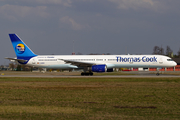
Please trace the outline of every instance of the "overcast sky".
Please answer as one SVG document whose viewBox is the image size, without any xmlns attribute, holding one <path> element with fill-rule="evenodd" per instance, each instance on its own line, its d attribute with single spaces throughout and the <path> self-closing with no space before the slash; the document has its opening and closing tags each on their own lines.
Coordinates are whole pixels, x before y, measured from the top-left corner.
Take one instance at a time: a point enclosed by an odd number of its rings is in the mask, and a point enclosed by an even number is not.
<svg viewBox="0 0 180 120">
<path fill-rule="evenodd" d="M 180 0 L 27 0 L 0 0 L 0 35 L 1 39 L 0 48 L 0 64 L 8 64 L 9 62 L 3 57 L 15 57 L 15 53 L 14 51 L 8 35 L 10 33 L 15 33 L 37 54 L 44 54 L 70 55 L 73 50 L 73 40 L 74 42 L 74 50 L 76 53 L 80 52 L 84 54 L 95 53 L 128 54 L 126 53 L 135 54 L 152 54 L 155 45 L 164 47 L 164 50 L 168 44 L 176 55 L 180 47 Z"/>
</svg>

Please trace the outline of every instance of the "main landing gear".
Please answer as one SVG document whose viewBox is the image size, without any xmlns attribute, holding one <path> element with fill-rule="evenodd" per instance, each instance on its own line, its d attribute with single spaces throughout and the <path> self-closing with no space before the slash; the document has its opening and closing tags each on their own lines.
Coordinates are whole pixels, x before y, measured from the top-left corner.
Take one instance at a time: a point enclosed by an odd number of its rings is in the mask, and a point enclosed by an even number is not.
<svg viewBox="0 0 180 120">
<path fill-rule="evenodd" d="M 82 71 L 81 76 L 92 76 L 94 74 L 91 72 L 83 72 Z"/>
<path fill-rule="evenodd" d="M 90 70 L 89 69 L 88 67 L 84 67 L 83 72 L 82 71 L 81 76 L 92 76 L 93 74 L 94 73 Z"/>
</svg>

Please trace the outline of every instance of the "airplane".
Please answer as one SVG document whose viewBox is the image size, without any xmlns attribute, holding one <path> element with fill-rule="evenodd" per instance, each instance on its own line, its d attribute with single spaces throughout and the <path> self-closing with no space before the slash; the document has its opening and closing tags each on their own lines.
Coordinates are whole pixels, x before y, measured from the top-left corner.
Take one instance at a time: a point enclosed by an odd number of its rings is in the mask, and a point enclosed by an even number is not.
<svg viewBox="0 0 180 120">
<path fill-rule="evenodd" d="M 18 63 L 26 65 L 40 68 L 61 69 L 83 69 L 84 72 L 81 73 L 82 77 L 84 75 L 93 75 L 93 72 L 113 72 L 113 68 L 156 68 L 173 67 L 177 65 L 178 64 L 169 57 L 161 55 L 38 55 L 33 52 L 16 34 L 9 34 L 13 47 L 17 57 L 15 58 L 5 58 L 13 61 L 17 61 Z M 159 75 L 159 73 L 156 74 Z"/>
</svg>

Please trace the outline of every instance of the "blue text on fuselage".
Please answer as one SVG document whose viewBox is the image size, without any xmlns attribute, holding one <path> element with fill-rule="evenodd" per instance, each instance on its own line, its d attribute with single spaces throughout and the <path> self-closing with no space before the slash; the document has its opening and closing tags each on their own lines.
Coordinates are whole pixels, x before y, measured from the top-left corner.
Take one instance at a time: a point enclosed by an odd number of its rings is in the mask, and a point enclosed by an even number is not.
<svg viewBox="0 0 180 120">
<path fill-rule="evenodd" d="M 145 56 L 141 57 L 118 57 L 117 55 L 116 59 L 117 57 L 117 62 L 142 62 L 140 61 L 145 62 L 157 62 L 157 57 L 149 57 Z"/>
</svg>

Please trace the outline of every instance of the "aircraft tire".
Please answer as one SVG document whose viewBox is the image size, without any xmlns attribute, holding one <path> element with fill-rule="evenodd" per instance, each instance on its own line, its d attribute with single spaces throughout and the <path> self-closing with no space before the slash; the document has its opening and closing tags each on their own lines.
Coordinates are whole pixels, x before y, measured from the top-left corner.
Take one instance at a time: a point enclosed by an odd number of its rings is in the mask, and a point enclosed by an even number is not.
<svg viewBox="0 0 180 120">
<path fill-rule="evenodd" d="M 82 71 L 81 76 L 84 76 L 86 74 L 83 72 Z"/>
<path fill-rule="evenodd" d="M 92 72 L 88 73 L 90 72 L 85 73 L 87 72 L 83 72 L 82 71 L 81 76 L 93 76 L 93 73 Z"/>
<path fill-rule="evenodd" d="M 89 76 L 91 74 L 89 73 L 85 73 L 86 76 Z"/>
<path fill-rule="evenodd" d="M 156 75 L 159 76 L 161 74 L 157 73 Z"/>
<path fill-rule="evenodd" d="M 93 73 L 91 71 L 90 76 L 93 76 Z"/>
</svg>

